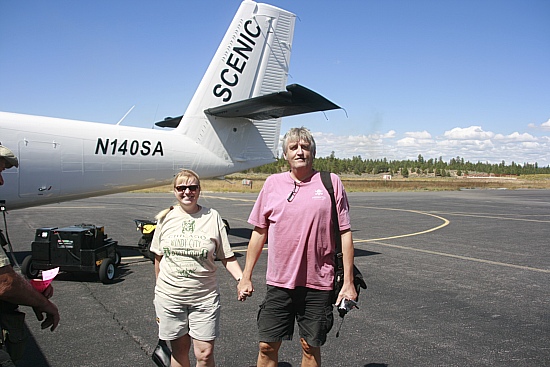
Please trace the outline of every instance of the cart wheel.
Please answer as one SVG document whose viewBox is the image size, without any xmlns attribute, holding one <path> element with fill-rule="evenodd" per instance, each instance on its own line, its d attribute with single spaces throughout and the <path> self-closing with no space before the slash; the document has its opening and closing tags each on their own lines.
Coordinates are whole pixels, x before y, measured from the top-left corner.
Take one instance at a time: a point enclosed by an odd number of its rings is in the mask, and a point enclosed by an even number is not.
<svg viewBox="0 0 550 367">
<path fill-rule="evenodd" d="M 148 248 L 147 252 L 147 256 L 146 257 L 150 259 L 154 264 L 155 260 L 155 253 L 151 252 Z"/>
<path fill-rule="evenodd" d="M 115 272 L 116 268 L 114 263 L 112 259 L 108 258 L 104 258 L 99 268 L 99 278 L 102 283 L 106 284 L 112 282 L 115 276 Z"/>
<path fill-rule="evenodd" d="M 144 257 L 148 258 L 154 263 L 155 258 L 155 254 L 150 251 L 150 247 L 152 240 L 153 239 L 148 239 L 143 237 L 139 240 L 138 244 L 140 251 Z"/>
<path fill-rule="evenodd" d="M 27 278 L 32 279 L 37 279 L 39 276 L 39 270 L 34 268 L 32 264 L 32 255 L 28 255 L 22 262 L 21 271 Z"/>
<path fill-rule="evenodd" d="M 121 264 L 122 255 L 120 251 L 116 250 L 118 251 L 115 251 L 115 266 L 117 266 Z"/>
</svg>

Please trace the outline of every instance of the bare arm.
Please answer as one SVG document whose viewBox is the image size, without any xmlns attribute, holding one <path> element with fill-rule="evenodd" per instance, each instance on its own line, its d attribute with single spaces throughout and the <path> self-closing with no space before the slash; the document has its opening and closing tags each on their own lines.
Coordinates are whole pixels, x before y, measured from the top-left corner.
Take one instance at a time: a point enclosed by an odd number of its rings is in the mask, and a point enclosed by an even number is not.
<svg viewBox="0 0 550 367">
<path fill-rule="evenodd" d="M 240 266 L 235 256 L 232 256 L 232 257 L 225 259 L 222 260 L 222 263 L 227 270 L 233 277 L 234 279 L 238 281 L 242 278 L 243 274 Z"/>
<path fill-rule="evenodd" d="M 353 274 L 354 258 L 354 248 L 351 230 L 346 230 L 341 232 L 342 245 L 342 249 L 344 269 L 344 283 L 342 289 L 339 294 L 336 302 L 337 306 L 343 298 L 348 299 L 355 300 L 357 297 L 357 293 L 353 282 L 354 278 Z"/>
<path fill-rule="evenodd" d="M 160 262 L 163 256 L 161 255 L 155 254 L 155 260 L 154 264 L 155 274 L 155 279 L 157 279 L 159 274 L 160 268 Z"/>
<path fill-rule="evenodd" d="M 11 264 L 0 268 L 0 299 L 15 304 L 29 306 L 33 308 L 36 316 L 39 321 L 44 320 L 44 312 L 47 318 L 41 324 L 42 329 L 50 327 L 51 331 L 55 330 L 60 320 L 59 312 L 56 305 L 49 301 L 47 297 L 34 289 L 29 282 L 14 271 Z"/>
<path fill-rule="evenodd" d="M 252 272 L 261 254 L 267 238 L 268 228 L 263 228 L 255 227 L 249 241 L 245 265 L 242 278 L 238 286 L 238 300 L 244 301 L 247 296 L 251 296 L 254 291 L 252 283 Z"/>
</svg>

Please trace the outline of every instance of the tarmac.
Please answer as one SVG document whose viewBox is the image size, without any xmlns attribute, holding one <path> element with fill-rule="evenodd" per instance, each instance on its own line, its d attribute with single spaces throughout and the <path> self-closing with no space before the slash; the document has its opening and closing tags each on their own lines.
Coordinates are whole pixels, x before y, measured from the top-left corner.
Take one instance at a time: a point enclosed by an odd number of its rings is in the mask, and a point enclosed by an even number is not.
<svg viewBox="0 0 550 367">
<path fill-rule="evenodd" d="M 339 337 L 335 335 L 341 320 L 335 312 L 335 324 L 322 351 L 323 366 L 391 367 L 430 366 L 550 366 L 550 192 L 545 190 L 472 190 L 444 192 L 349 193 L 355 251 L 355 262 L 366 278 L 369 290 L 360 293 L 358 310 L 353 310 L 344 318 Z M 18 367 L 115 366 L 155 366 L 150 357 L 158 339 L 153 307 L 154 273 L 152 262 L 133 250 L 123 250 L 123 257 L 113 284 L 102 284 L 95 273 L 60 273 L 53 282 L 55 293 L 52 299 L 60 309 L 61 321 L 57 331 L 41 330 L 31 309 L 23 306 L 30 335 L 25 358 Z M 158 211 L 174 203 L 173 194 L 126 193 L 12 211 L 7 212 L 8 234 L 19 262 L 28 254 L 37 228 L 66 226 L 87 223 L 105 227 L 105 232 L 123 246 L 136 246 L 140 236 L 132 219 L 153 218 Z M 255 294 L 245 302 L 237 302 L 235 282 L 221 264 L 218 273 L 222 304 L 221 337 L 216 341 L 215 354 L 217 366 L 254 367 L 257 355 L 256 312 L 265 292 L 266 251 L 254 271 Z M 231 225 L 230 240 L 242 267 L 251 227 L 246 221 L 256 198 L 255 194 L 203 193 L 200 203 L 218 210 Z M 293 341 L 284 342 L 280 352 L 279 367 L 300 366 L 299 338 L 295 335 Z"/>
</svg>

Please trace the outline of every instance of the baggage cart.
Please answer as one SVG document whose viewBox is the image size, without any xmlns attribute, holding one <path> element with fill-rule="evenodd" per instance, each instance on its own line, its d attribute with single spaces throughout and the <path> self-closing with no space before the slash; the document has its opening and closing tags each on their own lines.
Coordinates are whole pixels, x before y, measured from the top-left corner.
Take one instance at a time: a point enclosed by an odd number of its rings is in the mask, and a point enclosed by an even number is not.
<svg viewBox="0 0 550 367">
<path fill-rule="evenodd" d="M 116 268 L 122 259 L 117 247 L 118 243 L 104 234 L 104 227 L 87 224 L 81 224 L 62 228 L 50 227 L 36 229 L 35 238 L 31 245 L 32 253 L 23 260 L 22 267 L 22 273 L 30 279 L 38 279 L 40 270 L 47 270 L 57 267 L 64 272 L 79 272 L 98 273 L 101 283 L 111 283 L 116 276 Z"/>
</svg>

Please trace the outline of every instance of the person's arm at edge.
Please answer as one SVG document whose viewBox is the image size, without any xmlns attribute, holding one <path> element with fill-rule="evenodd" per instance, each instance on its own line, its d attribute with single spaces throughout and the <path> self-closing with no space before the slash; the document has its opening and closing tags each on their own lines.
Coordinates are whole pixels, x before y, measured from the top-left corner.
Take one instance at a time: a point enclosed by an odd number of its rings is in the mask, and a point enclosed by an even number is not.
<svg viewBox="0 0 550 367">
<path fill-rule="evenodd" d="M 268 228 L 261 228 L 256 226 L 253 231 L 248 245 L 245 265 L 242 278 L 238 285 L 238 300 L 244 301 L 247 296 L 251 296 L 254 291 L 252 280 L 252 272 L 261 254 L 267 238 Z"/>
<path fill-rule="evenodd" d="M 46 318 L 41 325 L 42 329 L 50 327 L 50 331 L 54 331 L 58 325 L 60 320 L 59 312 L 57 306 L 50 301 L 45 296 L 34 289 L 28 281 L 14 271 L 11 264 L 0 268 L 0 299 L 14 304 L 28 306 L 32 307 L 38 320 L 41 321 L 44 319 L 43 313 L 46 313 Z"/>
<path fill-rule="evenodd" d="M 163 256 L 161 255 L 155 254 L 154 268 L 155 272 L 155 279 L 158 279 L 158 277 L 160 270 L 160 262 Z"/>
<path fill-rule="evenodd" d="M 356 300 L 357 294 L 354 284 L 353 265 L 354 267 L 354 248 L 351 229 L 348 229 L 341 232 L 342 248 L 344 271 L 344 281 L 342 289 L 337 298 L 336 305 L 340 305 L 339 304 L 343 298 L 349 299 Z"/>
<path fill-rule="evenodd" d="M 225 259 L 221 259 L 222 263 L 227 270 L 233 277 L 237 282 L 241 279 L 242 279 L 243 273 L 239 264 L 235 256 Z"/>
</svg>

